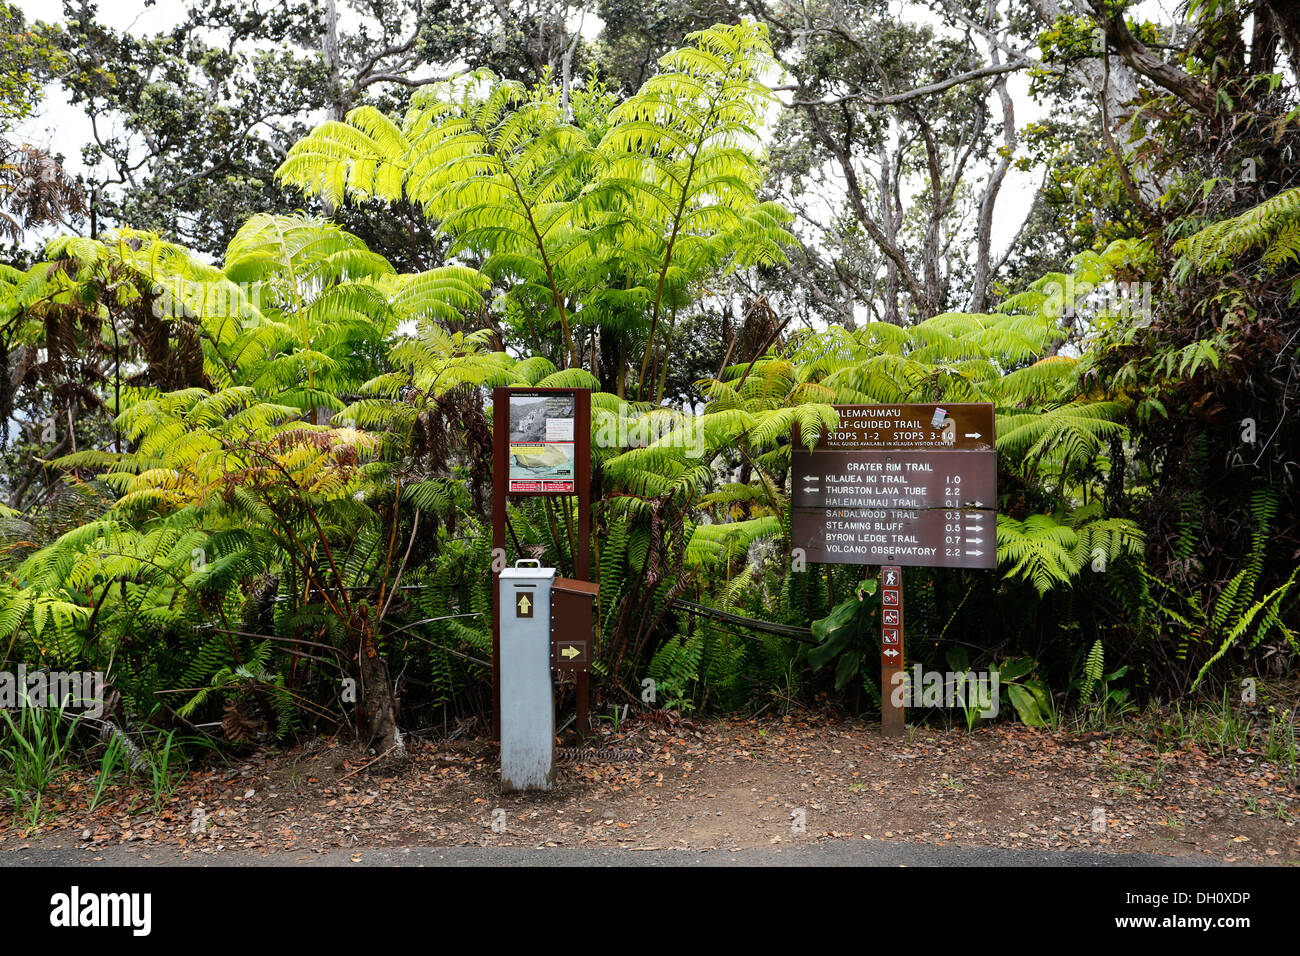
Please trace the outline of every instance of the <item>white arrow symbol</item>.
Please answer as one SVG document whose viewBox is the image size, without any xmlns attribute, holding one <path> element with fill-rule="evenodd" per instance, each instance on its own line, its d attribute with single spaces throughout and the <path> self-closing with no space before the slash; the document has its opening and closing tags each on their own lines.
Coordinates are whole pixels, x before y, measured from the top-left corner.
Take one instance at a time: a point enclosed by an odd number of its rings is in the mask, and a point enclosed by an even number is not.
<svg viewBox="0 0 1300 956">
<path fill-rule="evenodd" d="M 982 555 L 983 552 L 979 550 L 968 550 L 966 554 L 977 556 Z"/>
<path fill-rule="evenodd" d="M 982 543 L 983 539 L 981 538 L 968 538 L 968 543 Z"/>
<path fill-rule="evenodd" d="M 965 438 L 973 438 L 977 439 L 981 437 L 981 433 L 975 432 L 977 433 L 965 433 Z"/>
<path fill-rule="evenodd" d="M 884 651 L 884 656 L 889 657 L 894 657 L 898 656 L 898 652 L 891 648 Z"/>
</svg>

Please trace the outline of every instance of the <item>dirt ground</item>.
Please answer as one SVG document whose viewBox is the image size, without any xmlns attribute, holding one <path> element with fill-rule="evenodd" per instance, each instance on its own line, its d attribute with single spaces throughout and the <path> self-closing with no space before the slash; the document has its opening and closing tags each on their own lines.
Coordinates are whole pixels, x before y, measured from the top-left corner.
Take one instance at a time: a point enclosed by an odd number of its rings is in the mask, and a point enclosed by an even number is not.
<svg viewBox="0 0 1300 956">
<path fill-rule="evenodd" d="M 793 842 L 863 839 L 1013 848 L 1073 848 L 1172 855 L 1204 854 L 1225 862 L 1300 864 L 1300 796 L 1294 780 L 1252 753 L 1211 754 L 1192 746 L 1163 754 L 1134 737 L 1045 733 L 1014 724 L 975 731 L 917 729 L 908 741 L 886 740 L 873 723 L 804 717 L 752 721 L 687 719 L 657 714 L 626 721 L 615 735 L 607 727 L 587 749 L 562 748 L 555 788 L 546 794 L 502 795 L 497 788 L 497 750 L 489 740 L 410 740 L 406 759 L 376 758 L 337 741 L 323 740 L 289 750 L 258 752 L 235 764 L 195 770 L 160 809 L 149 795 L 118 787 L 94 813 L 87 809 L 89 778 L 67 784 L 40 830 L 27 831 L 0 807 L 0 850 L 34 847 L 168 846 L 189 853 L 218 853 L 223 849 L 300 850 L 422 845 L 617 846 L 635 849 L 732 849 Z"/>
</svg>

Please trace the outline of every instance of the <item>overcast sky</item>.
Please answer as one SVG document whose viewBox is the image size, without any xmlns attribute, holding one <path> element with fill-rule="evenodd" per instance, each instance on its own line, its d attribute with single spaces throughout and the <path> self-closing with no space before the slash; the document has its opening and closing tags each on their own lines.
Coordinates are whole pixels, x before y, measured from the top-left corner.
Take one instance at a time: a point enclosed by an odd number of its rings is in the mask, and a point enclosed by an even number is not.
<svg viewBox="0 0 1300 956">
<path fill-rule="evenodd" d="M 64 91 L 51 85 L 39 112 L 16 129 L 17 138 L 65 157 L 65 166 L 74 174 L 87 172 L 79 154 L 82 145 L 91 139 L 90 120 L 79 110 L 69 105 Z M 108 0 L 100 5 L 99 15 L 109 26 L 139 34 L 152 34 L 166 29 L 178 22 L 187 5 L 181 0 L 161 0 L 148 7 L 143 0 Z M 1004 184 L 994 225 L 993 241 L 995 258 L 1015 236 L 1029 210 L 1042 174 L 1041 168 L 1023 172 L 1012 168 Z M 1009 85 L 1016 107 L 1016 123 L 1021 128 L 1042 115 L 1039 106 L 1029 97 L 1027 76 L 1022 72 L 1010 76 Z M 52 0 L 15 0 L 29 19 L 62 19 L 61 6 Z M 1149 0 L 1141 6 L 1146 14 L 1166 22 L 1173 18 L 1173 3 Z M 587 13 L 582 22 L 582 33 L 595 36 L 604 25 L 594 13 Z M 936 23 L 932 12 L 901 1 L 899 8 L 920 19 Z M 340 14 L 346 11 L 346 2 L 339 2 Z M 976 175 L 983 175 L 988 171 L 982 168 Z"/>
</svg>

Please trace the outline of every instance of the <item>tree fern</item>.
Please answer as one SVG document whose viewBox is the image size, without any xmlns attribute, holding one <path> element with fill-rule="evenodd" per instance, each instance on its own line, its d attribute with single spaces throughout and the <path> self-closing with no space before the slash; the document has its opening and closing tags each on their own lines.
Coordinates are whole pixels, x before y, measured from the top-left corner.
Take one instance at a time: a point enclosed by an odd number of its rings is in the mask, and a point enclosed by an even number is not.
<svg viewBox="0 0 1300 956">
<path fill-rule="evenodd" d="M 1300 186 L 1282 191 L 1238 215 L 1212 224 L 1179 242 L 1176 248 L 1184 254 L 1183 267 L 1215 272 L 1223 272 L 1232 260 L 1250 251 L 1262 249 L 1259 262 L 1265 269 L 1274 270 L 1289 261 L 1295 263 L 1300 247 Z"/>
</svg>

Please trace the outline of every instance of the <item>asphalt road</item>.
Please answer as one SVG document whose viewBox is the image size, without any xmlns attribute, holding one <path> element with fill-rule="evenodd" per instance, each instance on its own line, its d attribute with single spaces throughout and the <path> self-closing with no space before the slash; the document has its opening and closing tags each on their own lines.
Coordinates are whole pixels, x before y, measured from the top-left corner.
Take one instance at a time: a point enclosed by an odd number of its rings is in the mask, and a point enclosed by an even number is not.
<svg viewBox="0 0 1300 956">
<path fill-rule="evenodd" d="M 1212 857 L 1168 857 L 1142 853 L 1106 854 L 1081 851 L 1020 850 L 862 841 L 836 841 L 798 846 L 748 848 L 735 851 L 636 850 L 616 848 L 417 847 L 263 853 L 241 850 L 193 852 L 187 857 L 171 848 L 35 849 L 0 851 L 0 867 L 171 866 L 223 867 L 294 866 L 321 867 L 478 867 L 487 866 L 522 867 L 556 866 L 571 867 L 633 866 L 648 867 L 778 866 L 913 867 L 1078 867 L 1083 868 L 1224 866 Z"/>
</svg>

